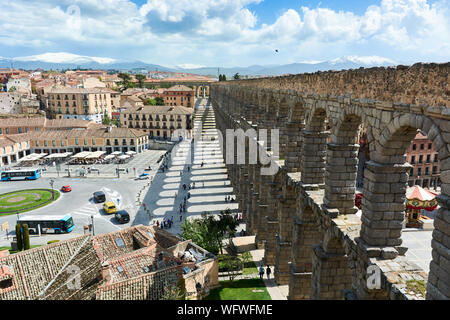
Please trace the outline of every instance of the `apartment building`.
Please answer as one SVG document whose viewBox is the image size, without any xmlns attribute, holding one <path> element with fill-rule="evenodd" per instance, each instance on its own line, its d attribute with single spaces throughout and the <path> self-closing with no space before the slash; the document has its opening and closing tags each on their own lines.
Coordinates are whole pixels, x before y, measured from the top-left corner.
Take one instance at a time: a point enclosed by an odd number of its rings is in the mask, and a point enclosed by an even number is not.
<svg viewBox="0 0 450 320">
<path fill-rule="evenodd" d="M 47 91 L 47 105 L 48 115 L 53 118 L 62 119 L 80 119 L 93 121 L 97 123 L 102 123 L 103 116 L 107 115 L 111 118 L 112 110 L 112 105 L 113 101 L 111 97 L 111 90 L 102 88 L 75 88 L 63 87 L 61 88 L 53 88 Z"/>
<path fill-rule="evenodd" d="M 120 121 L 121 127 L 138 129 L 142 130 L 149 135 L 150 138 L 177 139 L 181 136 L 184 138 L 190 138 L 191 134 L 193 109 L 187 108 L 180 106 L 142 106 L 140 107 L 127 109 L 121 113 Z"/>
<path fill-rule="evenodd" d="M 164 90 L 163 97 L 166 106 L 182 106 L 186 108 L 194 108 L 195 104 L 195 97 L 194 90 L 184 85 L 177 85 L 170 88 Z"/>
<path fill-rule="evenodd" d="M 410 169 L 408 185 L 411 186 L 418 185 L 424 188 L 435 188 L 440 185 L 440 169 L 438 156 L 438 152 L 434 147 L 432 142 L 423 132 L 418 132 L 416 136 L 407 151 L 407 161 L 414 167 Z"/>
<path fill-rule="evenodd" d="M 101 128 L 96 128 L 73 130 L 33 131 L 29 131 L 26 133 L 0 136 L 0 150 L 1 166 L 8 166 L 16 164 L 21 158 L 32 153 L 43 153 L 50 154 L 70 152 L 75 154 L 84 151 L 105 151 L 108 155 L 115 151 L 124 152 L 132 151 L 140 153 L 149 148 L 148 138 L 148 134 L 140 130 L 124 128 L 108 127 Z"/>
<path fill-rule="evenodd" d="M 58 131 L 82 129 L 98 128 L 102 126 L 91 121 L 68 119 L 48 119 L 43 116 L 30 116 L 28 117 L 10 117 L 0 118 L 0 135 L 12 135 L 31 132 L 34 131 L 38 132 L 45 131 Z"/>
</svg>

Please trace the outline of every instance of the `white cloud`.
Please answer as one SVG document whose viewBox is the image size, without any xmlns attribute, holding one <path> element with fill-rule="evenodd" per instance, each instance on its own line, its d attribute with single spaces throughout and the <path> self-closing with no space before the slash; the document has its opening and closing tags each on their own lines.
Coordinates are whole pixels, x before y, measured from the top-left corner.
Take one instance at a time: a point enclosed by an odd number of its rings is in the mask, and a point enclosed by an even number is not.
<svg viewBox="0 0 450 320">
<path fill-rule="evenodd" d="M 403 59 L 423 59 L 427 56 L 431 59 L 450 60 L 450 18 L 449 0 L 385 0 L 378 5 L 369 6 L 362 15 L 347 11 L 337 11 L 322 7 L 312 8 L 293 8 L 283 11 L 273 24 L 258 24 L 258 16 L 247 7 L 251 4 L 258 4 L 263 0 L 148 0 L 141 8 L 129 0 L 2 0 L 0 15 L 0 49 L 22 48 L 30 55 L 45 52 L 79 52 L 84 55 L 120 57 L 126 59 L 139 59 L 159 64 L 176 65 L 188 60 L 193 65 L 262 64 L 325 60 L 338 56 L 385 56 L 396 61 Z M 274 49 L 279 49 L 281 53 L 274 55 Z"/>
<path fill-rule="evenodd" d="M 117 61 L 116 59 L 108 58 L 96 57 L 82 56 L 65 52 L 61 52 L 57 53 L 48 53 L 37 55 L 21 57 L 16 57 L 15 60 L 20 61 L 40 61 L 50 63 L 77 63 L 96 62 L 102 64 L 106 64 L 113 63 Z"/>
</svg>

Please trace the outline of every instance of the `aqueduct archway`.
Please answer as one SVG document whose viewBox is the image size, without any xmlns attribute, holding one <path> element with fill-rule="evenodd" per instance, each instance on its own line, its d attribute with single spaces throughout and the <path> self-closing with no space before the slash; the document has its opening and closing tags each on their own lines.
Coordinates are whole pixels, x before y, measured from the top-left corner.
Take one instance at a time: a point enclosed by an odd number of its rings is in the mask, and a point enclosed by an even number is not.
<svg viewBox="0 0 450 320">
<path fill-rule="evenodd" d="M 427 299 L 450 299 L 450 255 L 450 117 L 449 102 L 450 64 L 419 64 L 409 67 L 365 69 L 217 83 L 211 86 L 211 97 L 219 129 L 280 129 L 280 157 L 275 159 L 278 170 L 274 176 L 260 176 L 260 165 L 227 164 L 231 179 L 246 219 L 248 232 L 256 235 L 258 245 L 264 248 L 266 261 L 275 264 L 275 278 L 279 284 L 289 284 L 289 299 L 335 299 L 355 297 L 359 299 L 403 299 L 420 298 L 406 292 L 404 279 L 422 279 L 427 281 Z M 410 166 L 406 161 L 405 152 L 418 129 L 424 130 L 439 152 L 441 175 L 441 194 L 438 198 L 441 208 L 435 220 L 432 244 L 433 254 L 429 275 L 406 259 L 401 237 L 405 206 L 405 194 Z M 357 216 L 354 200 L 358 167 L 358 132 L 361 125 L 366 129 L 370 159 L 365 168 L 361 219 Z M 381 287 L 375 288 L 367 285 L 367 269 L 375 264 L 381 271 Z M 262 143 L 258 146 L 266 152 L 272 149 Z"/>
</svg>

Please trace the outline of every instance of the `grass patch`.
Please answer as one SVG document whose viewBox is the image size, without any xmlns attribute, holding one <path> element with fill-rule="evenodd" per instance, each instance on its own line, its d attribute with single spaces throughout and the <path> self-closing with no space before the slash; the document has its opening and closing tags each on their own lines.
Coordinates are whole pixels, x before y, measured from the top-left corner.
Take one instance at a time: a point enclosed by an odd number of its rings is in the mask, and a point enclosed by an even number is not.
<svg viewBox="0 0 450 320">
<path fill-rule="evenodd" d="M 242 272 L 243 275 L 256 274 L 258 274 L 258 270 L 254 262 L 252 261 L 253 262 L 248 262 L 243 269 Z"/>
<path fill-rule="evenodd" d="M 425 281 L 421 280 L 410 280 L 406 281 L 407 290 L 422 294 L 423 297 L 427 296 L 426 295 L 426 285 Z"/>
<path fill-rule="evenodd" d="M 247 279 L 237 280 L 230 283 L 230 281 L 223 281 L 219 282 L 221 287 L 211 290 L 209 295 L 203 299 L 206 300 L 272 300 L 262 280 L 258 278 L 259 279 Z M 261 292 L 253 292 L 256 291 L 263 291 Z"/>
<path fill-rule="evenodd" d="M 48 189 L 30 189 L 26 190 L 22 190 L 3 194 L 0 195 L 0 216 L 3 216 L 31 211 L 45 206 L 57 200 L 60 196 L 60 192 L 57 190 L 53 190 L 54 194 L 54 198 L 52 201 L 52 190 Z M 18 200 L 13 202 L 7 201 L 12 199 Z M 39 199 L 37 199 L 36 195 L 39 195 Z"/>
</svg>

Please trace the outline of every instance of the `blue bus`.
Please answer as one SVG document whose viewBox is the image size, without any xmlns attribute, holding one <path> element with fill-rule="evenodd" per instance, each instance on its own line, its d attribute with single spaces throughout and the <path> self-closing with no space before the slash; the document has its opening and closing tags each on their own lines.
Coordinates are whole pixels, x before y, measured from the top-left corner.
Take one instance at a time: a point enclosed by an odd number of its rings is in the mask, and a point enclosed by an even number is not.
<svg viewBox="0 0 450 320">
<path fill-rule="evenodd" d="M 22 169 L 20 170 L 14 170 L 2 171 L 1 174 L 1 181 L 23 180 L 36 180 L 40 178 L 41 176 L 41 170 L 39 169 Z"/>
<path fill-rule="evenodd" d="M 24 216 L 19 218 L 17 222 L 22 226 L 26 223 L 28 225 L 30 234 L 38 234 L 40 229 L 42 234 L 49 233 L 61 234 L 62 233 L 68 233 L 72 232 L 75 227 L 72 216 L 70 215 L 54 215 L 38 216 L 32 215 L 30 216 Z"/>
</svg>

